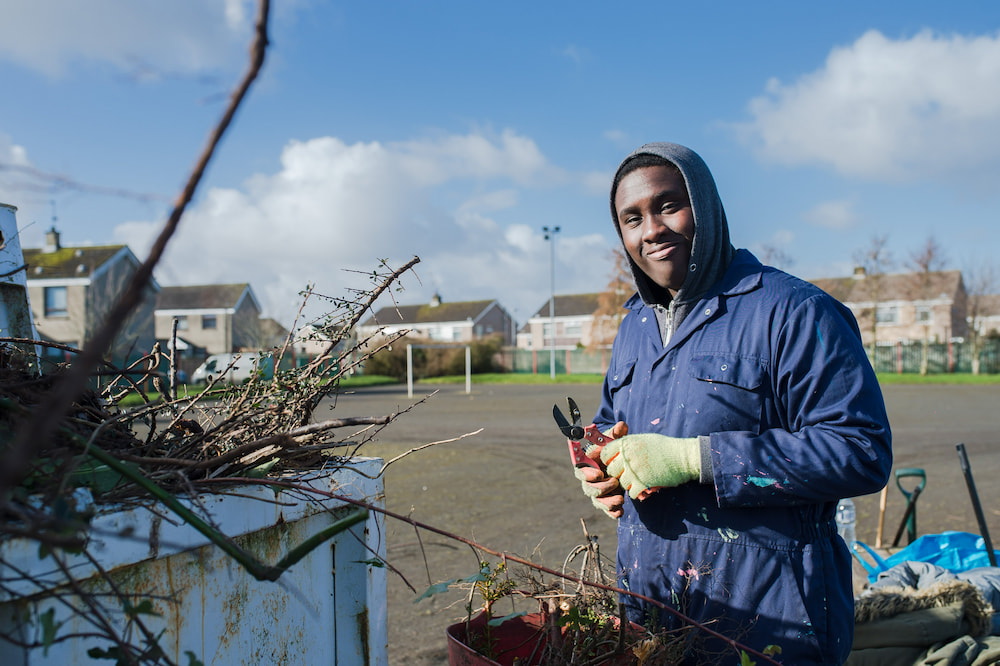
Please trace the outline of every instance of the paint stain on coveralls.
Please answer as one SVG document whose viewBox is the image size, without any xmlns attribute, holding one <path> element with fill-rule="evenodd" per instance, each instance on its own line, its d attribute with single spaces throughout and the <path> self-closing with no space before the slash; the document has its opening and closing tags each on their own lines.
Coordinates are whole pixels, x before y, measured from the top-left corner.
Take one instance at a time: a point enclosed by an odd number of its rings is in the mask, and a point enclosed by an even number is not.
<svg viewBox="0 0 1000 666">
<path fill-rule="evenodd" d="M 717 532 L 724 540 L 728 542 L 732 542 L 736 540 L 739 536 L 738 532 L 730 528 L 718 528 Z"/>
<path fill-rule="evenodd" d="M 759 487 L 771 487 L 778 486 L 779 482 L 775 479 L 764 477 L 752 476 L 748 476 L 747 481 L 752 484 Z"/>
</svg>

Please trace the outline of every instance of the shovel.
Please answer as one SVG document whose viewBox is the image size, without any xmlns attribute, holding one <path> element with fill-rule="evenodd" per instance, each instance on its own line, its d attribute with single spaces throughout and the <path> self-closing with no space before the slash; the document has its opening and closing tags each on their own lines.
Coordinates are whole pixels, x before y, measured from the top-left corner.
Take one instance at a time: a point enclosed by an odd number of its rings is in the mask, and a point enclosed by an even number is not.
<svg viewBox="0 0 1000 666">
<path fill-rule="evenodd" d="M 905 468 L 896 470 L 895 477 L 897 486 L 907 500 L 906 509 L 892 544 L 893 547 L 897 547 L 905 526 L 908 537 L 908 543 L 912 543 L 916 538 L 917 529 L 916 524 L 916 502 L 926 483 L 926 477 L 925 470 L 921 468 Z M 913 489 L 908 491 L 903 485 L 902 479 L 908 477 L 919 477 L 919 482 Z"/>
<path fill-rule="evenodd" d="M 996 557 L 988 531 L 982 508 L 972 475 L 970 466 L 964 443 L 961 443 L 956 445 L 963 474 L 965 478 L 972 503 L 991 566 L 996 568 L 997 564 Z"/>
</svg>

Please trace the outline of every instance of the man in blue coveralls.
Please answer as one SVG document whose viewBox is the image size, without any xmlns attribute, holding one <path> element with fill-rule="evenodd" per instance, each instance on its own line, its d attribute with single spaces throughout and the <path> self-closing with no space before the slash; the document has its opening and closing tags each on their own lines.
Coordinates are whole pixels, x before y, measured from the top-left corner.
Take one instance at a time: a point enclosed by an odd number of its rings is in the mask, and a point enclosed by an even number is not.
<svg viewBox="0 0 1000 666">
<path fill-rule="evenodd" d="M 618 519 L 618 586 L 661 602 L 758 652 L 777 645 L 776 658 L 787 664 L 842 664 L 850 651 L 853 635 L 852 557 L 836 530 L 833 516 L 838 499 L 877 492 L 886 484 L 892 463 L 890 429 L 880 388 L 863 348 L 857 323 L 848 309 L 814 285 L 760 263 L 749 251 L 732 247 L 725 213 L 710 170 L 696 153 L 677 144 L 653 143 L 638 148 L 619 165 L 611 190 L 612 219 L 630 262 L 637 291 L 624 305 L 628 311 L 617 334 L 595 422 L 602 431 L 621 436 L 599 451 L 608 475 L 588 467 L 576 471 L 587 495 L 607 514 Z M 690 663 L 739 663 L 739 656 L 727 645 L 694 630 Z M 680 627 L 677 617 L 626 595 L 622 597 L 631 621 Z"/>
</svg>

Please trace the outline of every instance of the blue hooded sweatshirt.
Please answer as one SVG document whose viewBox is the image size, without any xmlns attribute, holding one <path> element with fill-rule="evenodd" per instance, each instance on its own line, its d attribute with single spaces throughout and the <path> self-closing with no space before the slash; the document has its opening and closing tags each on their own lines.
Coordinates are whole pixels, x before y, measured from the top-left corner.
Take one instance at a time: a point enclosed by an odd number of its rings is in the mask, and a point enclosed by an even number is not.
<svg viewBox="0 0 1000 666">
<path fill-rule="evenodd" d="M 851 649 L 854 622 L 851 555 L 835 528 L 834 513 L 838 499 L 877 492 L 887 483 L 892 461 L 890 429 L 880 388 L 861 343 L 860 332 L 850 311 L 816 286 L 761 263 L 749 252 L 732 248 L 725 213 L 710 171 L 697 154 L 677 144 L 657 143 L 642 146 L 621 164 L 619 173 L 636 154 L 656 154 L 677 166 L 689 190 L 695 226 L 690 263 L 682 286 L 674 298 L 654 284 L 629 258 L 637 287 L 617 335 L 595 423 L 604 431 L 620 420 L 628 424 L 630 433 L 654 432 L 673 437 L 699 437 L 702 448 L 701 481 L 661 490 L 642 502 L 627 499 L 618 527 L 618 585 L 655 599 L 722 634 L 761 652 L 773 644 L 782 650 L 774 657 L 786 664 L 842 664 Z M 696 630 L 691 631 L 690 663 L 739 663 L 739 655 L 726 643 Z M 674 615 L 624 595 L 629 620 L 678 628 L 685 624 Z M 614 186 L 611 193 L 612 218 L 618 231 Z"/>
</svg>

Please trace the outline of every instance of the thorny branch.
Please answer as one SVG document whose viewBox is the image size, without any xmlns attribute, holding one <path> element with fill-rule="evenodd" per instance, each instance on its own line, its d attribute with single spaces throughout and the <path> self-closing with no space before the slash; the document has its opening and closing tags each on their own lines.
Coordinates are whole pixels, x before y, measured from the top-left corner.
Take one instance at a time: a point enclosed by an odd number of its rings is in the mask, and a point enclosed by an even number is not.
<svg viewBox="0 0 1000 666">
<path fill-rule="evenodd" d="M 258 561 L 217 528 L 204 508 L 194 512 L 175 495 L 188 495 L 197 503 L 197 490 L 214 477 L 234 478 L 302 469 L 328 471 L 341 465 L 346 458 L 333 453 L 345 446 L 360 447 L 382 428 L 413 407 L 385 416 L 360 416 L 312 421 L 312 413 L 320 397 L 336 390 L 340 379 L 356 367 L 351 358 L 360 346 L 378 350 L 380 346 L 367 340 L 331 355 L 327 365 L 275 373 L 272 379 L 259 374 L 242 386 L 220 388 L 213 395 L 200 394 L 200 399 L 169 400 L 169 394 L 138 408 L 112 414 L 91 390 L 73 404 L 73 415 L 57 428 L 50 448 L 35 453 L 26 477 L 30 485 L 16 487 L 0 527 L 0 535 L 31 538 L 48 550 L 85 548 L 89 533 L 86 516 L 50 510 L 77 486 L 86 485 L 100 502 L 128 502 L 152 495 L 156 504 L 206 536 L 258 580 L 274 580 L 321 543 L 367 517 L 367 509 L 357 510 L 319 531 L 274 564 Z M 8 367 L 0 377 L 0 427 L 14 433 L 33 413 L 52 380 L 25 379 Z M 115 632 L 104 611 L 95 610 L 100 604 L 88 598 L 82 611 L 101 635 L 105 635 L 126 661 L 137 655 L 140 663 L 158 663 L 144 645 L 134 645 Z M 132 429 L 145 420 L 149 431 L 144 440 L 136 437 Z M 158 364 L 150 362 L 137 364 L 148 380 Z M 105 400 L 119 394 L 114 382 L 103 389 Z M 107 366 L 117 381 L 124 381 L 126 373 Z M 398 271 L 375 277 L 390 282 L 398 278 Z M 335 431 L 348 428 L 348 439 L 336 437 Z M 157 414 L 173 415 L 173 419 L 157 420 Z M 27 492 L 39 499 L 28 503 Z"/>
<path fill-rule="evenodd" d="M 297 489 L 323 498 L 335 500 L 367 509 L 408 524 L 416 530 L 423 530 L 469 546 L 478 552 L 483 552 L 506 561 L 511 561 L 533 570 L 577 584 L 617 594 L 634 597 L 675 616 L 688 626 L 692 626 L 728 644 L 738 653 L 742 651 L 767 663 L 781 665 L 772 658 L 719 633 L 689 617 L 676 609 L 659 601 L 632 591 L 619 588 L 603 583 L 589 580 L 533 562 L 520 556 L 486 546 L 473 540 L 367 502 L 338 494 L 302 486 L 296 483 L 277 479 L 219 479 L 205 480 L 205 484 L 218 483 L 227 483 L 265 484 Z"/>
<path fill-rule="evenodd" d="M 220 142 L 263 65 L 268 42 L 269 0 L 260 0 L 249 65 L 193 169 L 153 247 L 104 321 L 82 350 L 65 348 L 77 355 L 66 371 L 56 376 L 0 382 L 0 417 L 12 435 L 0 471 L 0 535 L 30 537 L 47 549 L 81 547 L 111 588 L 110 598 L 127 604 L 129 591 L 119 589 L 86 550 L 87 518 L 77 515 L 59 519 L 46 509 L 72 487 L 87 486 L 103 501 L 124 501 L 145 494 L 209 538 L 260 580 L 274 580 L 318 544 L 374 512 L 410 524 L 417 533 L 428 531 L 467 545 L 475 552 L 484 552 L 558 578 L 618 594 L 631 594 L 770 664 L 774 659 L 736 643 L 657 601 L 533 563 L 372 504 L 280 480 L 272 474 L 264 478 L 249 477 L 255 473 L 294 468 L 327 469 L 340 463 L 329 451 L 345 443 L 332 436 L 335 429 L 359 425 L 384 426 L 400 415 L 310 421 L 319 400 L 336 390 L 338 380 L 356 366 L 351 357 L 368 340 L 342 350 L 350 332 L 379 297 L 420 259 L 416 258 L 384 275 L 375 271 L 376 285 L 355 301 L 338 301 L 349 313 L 327 330 L 336 333 L 323 353 L 299 373 L 276 373 L 272 381 L 255 380 L 243 387 L 218 390 L 215 382 L 191 399 L 176 400 L 171 385 L 158 402 L 151 402 L 141 389 L 147 378 L 158 384 L 160 352 L 157 348 L 127 369 L 112 369 L 117 376 L 107 387 L 104 401 L 118 399 L 126 389 L 142 395 L 144 406 L 112 415 L 104 410 L 102 398 L 84 389 L 98 366 L 110 367 L 102 358 L 129 314 L 137 307 Z M 196 514 L 174 496 L 192 491 L 258 483 L 284 487 L 357 506 L 360 510 L 312 536 L 275 565 L 260 563 L 218 530 L 209 516 Z M 171 663 L 158 648 L 156 637 L 134 615 L 130 620 L 142 636 L 143 646 L 133 645 L 108 617 L 107 608 L 81 586 L 59 556 L 55 560 L 85 609 L 72 609 L 92 622 L 97 635 L 110 641 L 127 663 Z M 402 331 L 363 353 L 369 356 L 406 333 Z M 146 441 L 137 440 L 132 428 L 145 419 Z M 25 502 L 29 495 L 43 497 L 41 506 Z M 158 414 L 170 415 L 166 427 L 158 427 Z M 442 441 L 408 450 L 412 453 Z M 205 406 L 210 396 L 216 406 Z"/>
</svg>

